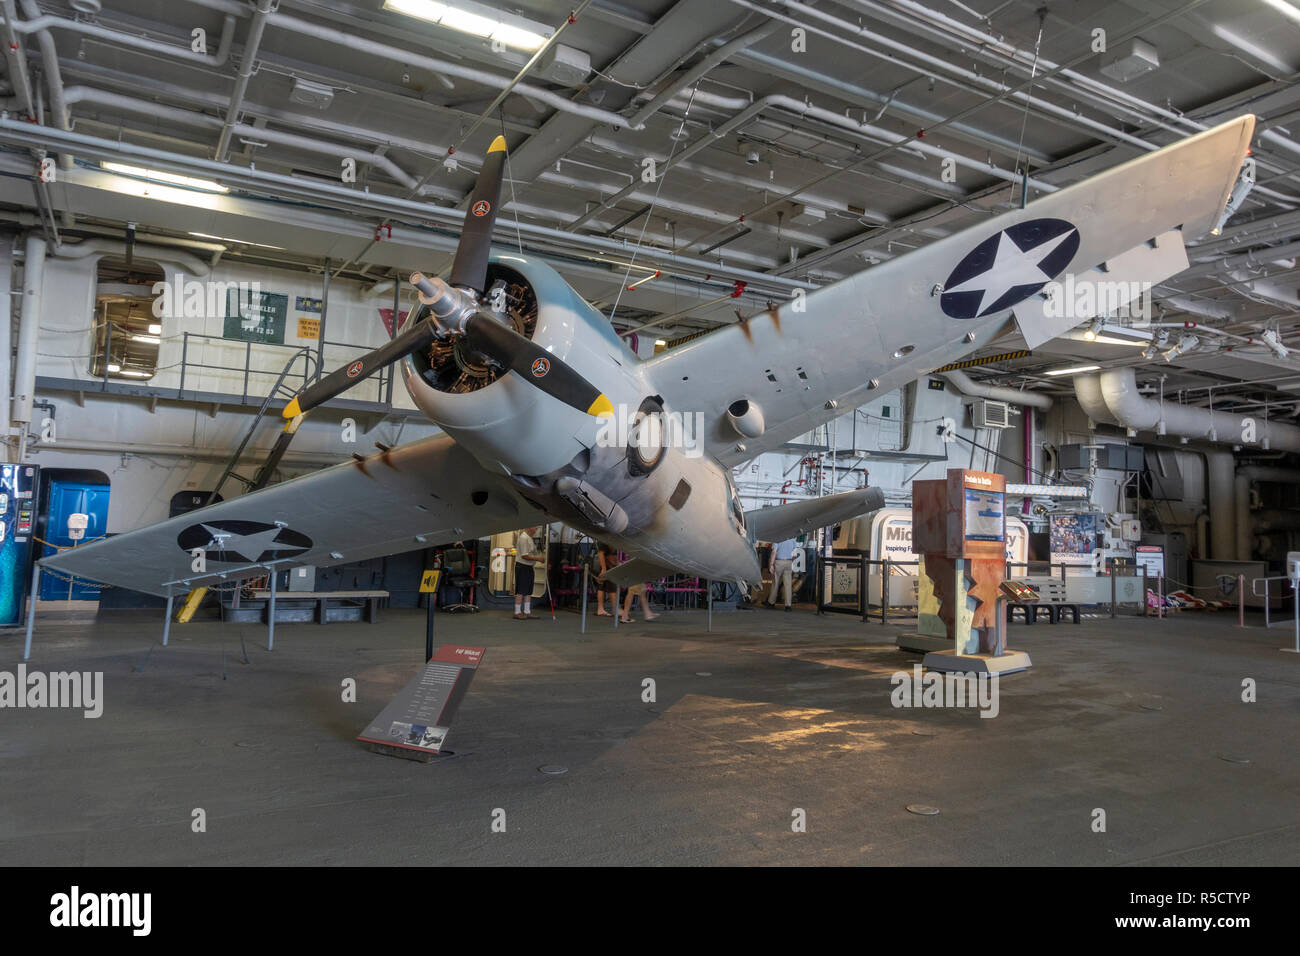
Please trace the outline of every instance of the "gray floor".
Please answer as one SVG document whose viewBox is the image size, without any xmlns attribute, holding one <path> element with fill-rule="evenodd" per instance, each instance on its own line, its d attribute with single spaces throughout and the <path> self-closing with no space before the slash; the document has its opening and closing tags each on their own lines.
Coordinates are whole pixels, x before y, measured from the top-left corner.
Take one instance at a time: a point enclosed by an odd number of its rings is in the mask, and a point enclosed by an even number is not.
<svg viewBox="0 0 1300 956">
<path fill-rule="evenodd" d="M 31 669 L 104 671 L 106 704 L 99 721 L 69 711 L 0 710 L 0 862 L 8 864 L 775 864 L 1294 864 L 1300 860 L 1299 656 L 1278 652 L 1290 633 L 1235 628 L 1235 616 L 1188 612 L 1166 622 L 1133 618 L 1013 629 L 1013 645 L 1033 654 L 1034 670 L 1002 680 L 999 717 L 982 720 L 974 710 L 902 710 L 891 707 L 889 674 L 918 660 L 884 644 L 894 629 L 810 611 L 718 613 L 708 634 L 703 612 L 683 612 L 613 630 L 607 617 L 583 637 L 575 614 L 516 623 L 500 612 L 439 617 L 439 641 L 486 645 L 488 651 L 448 742 L 457 755 L 428 765 L 373 754 L 353 738 L 416 671 L 423 658 L 423 612 L 389 611 L 381 624 L 281 625 L 274 652 L 265 651 L 264 628 L 206 623 L 173 627 L 171 647 L 160 648 L 160 613 L 120 612 L 80 624 L 53 610 L 39 622 Z M 0 636 L 0 670 L 14 671 L 21 658 L 21 632 Z M 356 678 L 360 701 L 342 703 L 340 682 Z M 657 704 L 640 699 L 646 676 L 657 681 Z M 1240 701 L 1247 676 L 1258 684 L 1258 703 Z M 190 831 L 194 807 L 206 811 L 207 832 Z M 793 809 L 806 811 L 807 833 L 791 832 Z M 1093 809 L 1106 810 L 1107 833 L 1092 832 Z M 506 833 L 490 830 L 497 808 L 505 810 Z M 908 813 L 915 803 L 939 808 L 937 817 Z M 559 777 L 538 772 L 551 763 L 569 768 Z"/>
</svg>

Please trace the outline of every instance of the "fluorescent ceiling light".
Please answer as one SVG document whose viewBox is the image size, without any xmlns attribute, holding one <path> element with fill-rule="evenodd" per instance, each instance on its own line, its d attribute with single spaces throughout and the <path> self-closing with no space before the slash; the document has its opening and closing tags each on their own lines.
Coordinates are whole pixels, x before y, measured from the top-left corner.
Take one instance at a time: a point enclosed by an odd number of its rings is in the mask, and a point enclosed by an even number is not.
<svg viewBox="0 0 1300 956">
<path fill-rule="evenodd" d="M 136 334 L 131 336 L 131 341 L 147 344 L 160 344 L 160 339 L 155 336 L 140 335 Z"/>
<path fill-rule="evenodd" d="M 153 374 L 152 372 L 147 372 L 132 370 L 124 370 L 119 372 L 120 375 L 141 378 L 151 378 Z"/>
<path fill-rule="evenodd" d="M 109 373 L 116 373 L 121 371 L 121 366 L 118 364 L 110 364 L 106 367 Z"/>
<path fill-rule="evenodd" d="M 656 339 L 654 343 L 657 346 L 666 346 L 667 343 L 665 339 Z"/>
<path fill-rule="evenodd" d="M 1300 23 L 1300 10 L 1283 0 L 1262 0 L 1266 5 L 1288 17 L 1295 22 Z"/>
<path fill-rule="evenodd" d="M 527 51 L 537 50 L 546 41 L 546 35 L 539 31 L 549 29 L 520 18 L 502 14 L 484 5 L 467 0 L 460 0 L 453 4 L 441 3 L 434 0 L 385 0 L 384 9 L 421 19 L 452 29 Z"/>
<path fill-rule="evenodd" d="M 1059 369 L 1049 370 L 1043 374 L 1050 376 L 1055 376 L 1080 373 L 1093 371 L 1101 369 L 1099 365 L 1086 365 Z"/>
<path fill-rule="evenodd" d="M 1136 346 L 1142 347 L 1146 344 L 1145 340 L 1139 340 L 1103 335 L 1097 335 L 1091 341 L 1101 344 L 1123 345 Z"/>
<path fill-rule="evenodd" d="M 161 332 L 161 324 L 150 324 L 148 327 L 148 332 L 152 335 L 159 335 Z"/>
<path fill-rule="evenodd" d="M 190 231 L 188 235 L 198 238 L 206 239 L 220 242 L 258 247 L 279 250 L 283 250 L 283 247 L 234 238 L 224 237 Z"/>
<path fill-rule="evenodd" d="M 100 165 L 105 170 L 132 177 L 208 192 L 228 193 L 230 189 L 214 181 L 190 177 L 134 166 L 112 162 L 104 162 Z"/>
</svg>

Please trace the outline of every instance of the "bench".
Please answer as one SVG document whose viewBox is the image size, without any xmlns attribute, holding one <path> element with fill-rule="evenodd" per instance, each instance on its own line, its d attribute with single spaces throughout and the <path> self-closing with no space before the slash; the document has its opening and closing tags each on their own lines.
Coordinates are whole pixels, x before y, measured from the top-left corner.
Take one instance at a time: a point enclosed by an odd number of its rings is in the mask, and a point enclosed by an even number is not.
<svg viewBox="0 0 1300 956">
<path fill-rule="evenodd" d="M 1075 603 L 1068 602 L 1066 582 L 1058 578 L 1048 577 L 1012 579 L 1034 589 L 1038 595 L 1037 602 L 1008 600 L 1008 622 L 1014 621 L 1014 610 L 1018 608 L 1024 612 L 1025 624 L 1030 625 L 1036 623 L 1040 609 L 1046 611 L 1051 624 L 1058 623 L 1066 611 L 1070 614 L 1075 625 L 1080 623 L 1079 606 Z"/>
<path fill-rule="evenodd" d="M 315 622 L 322 625 L 334 621 L 364 621 L 372 624 L 377 622 L 379 609 L 390 598 L 387 590 L 345 590 L 341 591 L 306 592 L 291 592 L 276 591 L 276 623 Z M 270 591 L 266 589 L 257 589 L 250 592 L 252 600 L 266 601 L 265 607 L 269 607 Z"/>
</svg>

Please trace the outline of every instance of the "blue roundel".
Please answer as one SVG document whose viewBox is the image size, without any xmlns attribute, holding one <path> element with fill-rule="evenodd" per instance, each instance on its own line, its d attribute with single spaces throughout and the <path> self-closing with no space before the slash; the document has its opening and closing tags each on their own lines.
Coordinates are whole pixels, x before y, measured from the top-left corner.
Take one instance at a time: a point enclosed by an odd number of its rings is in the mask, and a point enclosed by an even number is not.
<svg viewBox="0 0 1300 956">
<path fill-rule="evenodd" d="M 940 301 L 942 312 L 955 319 L 974 319 L 1007 309 L 1038 292 L 1069 265 L 1078 249 L 1080 239 L 1078 229 L 1070 223 L 1060 219 L 1035 219 L 1013 225 L 984 240 L 960 261 L 944 283 Z"/>
</svg>

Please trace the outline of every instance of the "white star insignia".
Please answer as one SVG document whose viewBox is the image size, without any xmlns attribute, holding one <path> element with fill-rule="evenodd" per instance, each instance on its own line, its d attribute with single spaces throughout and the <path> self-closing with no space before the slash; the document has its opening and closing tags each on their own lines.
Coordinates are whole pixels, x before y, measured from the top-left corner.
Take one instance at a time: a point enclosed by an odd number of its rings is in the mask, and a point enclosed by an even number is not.
<svg viewBox="0 0 1300 956">
<path fill-rule="evenodd" d="M 1005 231 L 1000 234 L 994 261 L 986 271 L 943 291 L 949 293 L 981 291 L 982 295 L 974 314 L 982 315 L 986 307 L 994 304 L 1014 288 L 1030 286 L 1041 286 L 1054 277 L 1043 271 L 1039 264 L 1073 233 L 1072 229 L 1067 231 L 1028 250 L 1021 250 Z"/>
<path fill-rule="evenodd" d="M 265 531 L 244 535 L 203 524 L 202 526 L 212 537 L 208 547 L 226 554 L 235 554 L 250 562 L 257 562 L 266 550 L 275 550 L 277 546 L 274 540 L 279 534 L 281 529 L 277 526 Z"/>
</svg>

